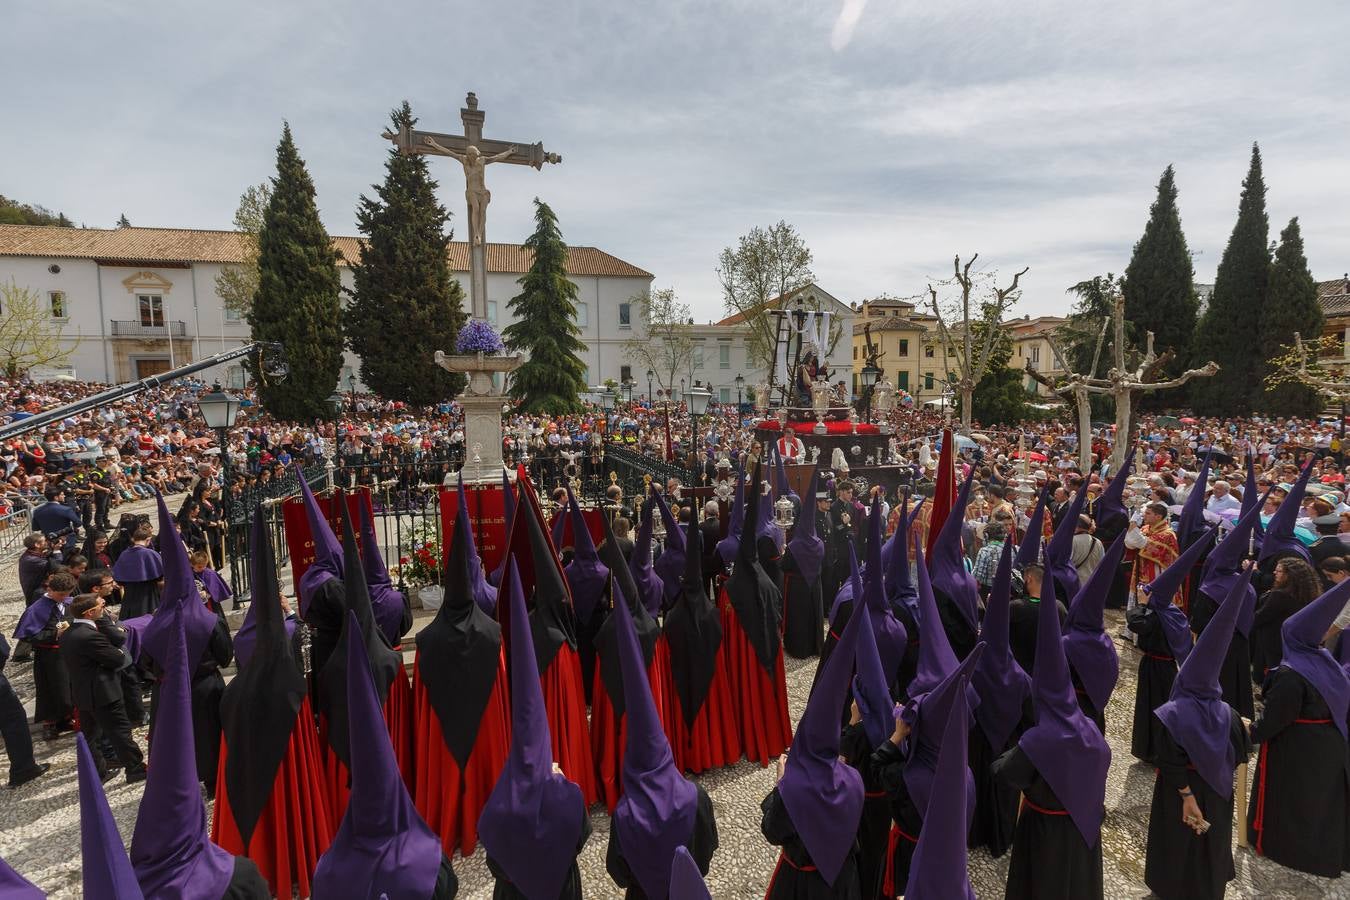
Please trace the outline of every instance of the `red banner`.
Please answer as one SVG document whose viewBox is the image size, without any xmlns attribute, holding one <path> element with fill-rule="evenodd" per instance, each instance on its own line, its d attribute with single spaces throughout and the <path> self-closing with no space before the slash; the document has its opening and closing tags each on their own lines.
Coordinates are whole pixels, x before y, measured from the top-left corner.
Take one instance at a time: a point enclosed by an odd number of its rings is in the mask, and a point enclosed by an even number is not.
<svg viewBox="0 0 1350 900">
<path fill-rule="evenodd" d="M 297 496 L 287 499 L 282 506 L 283 519 L 286 540 L 291 562 L 294 584 L 298 585 L 303 574 L 315 559 L 314 542 L 302 497 Z M 335 507 L 331 497 L 317 496 L 317 503 L 331 527 L 340 544 L 343 531 L 343 510 Z M 368 489 L 362 488 L 358 492 L 346 494 L 346 513 L 351 516 L 354 532 L 359 531 L 360 513 L 360 504 L 364 503 L 368 510 L 372 509 Z M 358 553 L 360 547 L 358 538 Z"/>
<path fill-rule="evenodd" d="M 466 486 L 465 490 L 469 519 L 474 529 L 474 540 L 485 571 L 490 572 L 496 569 L 505 553 L 507 540 L 503 491 L 500 485 Z M 458 510 L 458 491 L 454 489 L 443 489 L 440 493 L 440 503 L 443 538 L 443 555 L 448 558 Z"/>
<path fill-rule="evenodd" d="M 597 547 L 604 539 L 604 528 L 601 509 L 581 509 L 582 514 L 593 542 Z M 556 525 L 559 516 L 564 516 L 566 520 L 563 525 L 557 548 L 561 553 L 562 548 L 573 546 L 575 541 L 570 514 L 566 508 L 555 514 L 550 522 L 550 534 Z"/>
</svg>

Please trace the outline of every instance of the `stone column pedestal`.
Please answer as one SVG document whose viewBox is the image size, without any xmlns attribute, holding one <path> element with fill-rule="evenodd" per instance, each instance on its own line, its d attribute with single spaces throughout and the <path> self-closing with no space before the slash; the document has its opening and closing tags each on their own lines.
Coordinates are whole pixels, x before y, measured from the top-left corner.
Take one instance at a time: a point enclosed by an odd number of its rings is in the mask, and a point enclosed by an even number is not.
<svg viewBox="0 0 1350 900">
<path fill-rule="evenodd" d="M 520 366 L 520 356 L 493 356 L 480 353 L 472 355 L 449 355 L 437 350 L 434 359 L 436 364 L 449 371 L 467 374 L 470 381 L 464 393 L 457 399 L 464 411 L 465 423 L 465 463 L 462 471 L 465 484 L 499 484 L 503 467 L 501 409 L 504 393 L 493 381 L 494 374 L 504 377 Z"/>
</svg>

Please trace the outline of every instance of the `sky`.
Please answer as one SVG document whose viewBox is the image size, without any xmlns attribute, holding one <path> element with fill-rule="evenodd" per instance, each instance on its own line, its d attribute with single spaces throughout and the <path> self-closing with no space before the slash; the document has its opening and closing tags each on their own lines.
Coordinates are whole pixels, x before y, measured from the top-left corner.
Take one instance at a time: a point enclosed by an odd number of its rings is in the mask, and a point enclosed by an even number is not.
<svg viewBox="0 0 1350 900">
<path fill-rule="evenodd" d="M 975 269 L 1001 283 L 1028 266 L 1016 315 L 1064 314 L 1072 283 L 1126 266 L 1166 165 L 1176 166 L 1181 216 L 1200 282 L 1211 282 L 1234 221 L 1252 144 L 1259 141 L 1265 166 L 1272 239 L 1298 215 L 1314 277 L 1328 280 L 1350 270 L 1350 55 L 1345 48 L 1350 6 L 1339 0 L 1299 2 L 980 2 L 976 0 L 792 0 L 389 2 L 82 0 L 7 6 L 0 19 L 9 85 L 0 98 L 8 133 L 0 138 L 0 194 L 55 209 L 88 226 L 112 226 L 123 211 L 137 226 L 229 228 L 241 191 L 273 174 L 281 123 L 287 119 L 316 183 L 322 219 L 332 234 L 355 234 L 356 199 L 382 177 L 389 110 L 407 98 L 424 129 L 458 133 L 464 93 L 474 90 L 487 116 L 484 136 L 543 145 L 564 160 L 543 170 L 501 165 L 489 170 L 488 240 L 521 241 L 532 231 L 534 197 L 550 203 L 570 244 L 596 246 L 655 274 L 654 287 L 672 287 L 701 322 L 723 316 L 716 257 L 751 228 L 787 220 L 805 237 L 818 284 L 843 301 L 925 295 L 927 283 L 950 278 L 953 256 L 980 253 Z M 442 157 L 432 167 L 460 239 L 465 215 L 461 169 Z"/>
</svg>

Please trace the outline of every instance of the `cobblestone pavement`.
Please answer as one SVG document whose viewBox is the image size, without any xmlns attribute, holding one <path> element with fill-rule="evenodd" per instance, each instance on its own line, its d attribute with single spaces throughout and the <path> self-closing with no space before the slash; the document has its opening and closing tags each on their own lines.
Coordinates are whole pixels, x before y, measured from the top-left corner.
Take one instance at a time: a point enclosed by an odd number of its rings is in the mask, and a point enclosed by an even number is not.
<svg viewBox="0 0 1350 900">
<path fill-rule="evenodd" d="M 73 737 L 65 736 L 51 744 L 37 742 L 38 760 L 53 763 L 51 774 L 17 791 L 0 791 L 0 856 L 56 898 L 80 897 L 78 806 Z M 1143 885 L 1143 861 L 1153 773 L 1141 764 L 1134 764 L 1128 750 L 1137 656 L 1133 648 L 1121 642 L 1122 678 L 1108 709 L 1108 731 L 1114 757 L 1108 780 L 1106 821 L 1103 831 L 1107 898 L 1143 898 L 1150 895 Z M 761 898 L 778 855 L 759 833 L 759 804 L 772 786 L 773 769 L 746 762 L 700 776 L 715 805 L 721 841 L 708 880 L 714 898 Z M 1234 898 L 1350 898 L 1350 876 L 1332 880 L 1303 875 L 1237 850 L 1237 876 L 1226 896 Z M 620 896 L 604 870 L 604 854 L 609 836 L 609 818 L 601 811 L 592 816 L 594 833 L 580 858 L 586 896 L 600 898 Z M 1003 897 L 1008 857 L 997 860 L 978 850 L 970 855 L 971 880 L 981 900 Z M 453 861 L 460 880 L 460 898 L 486 900 L 491 897 L 491 881 L 481 849 L 469 858 Z M 108 799 L 123 836 L 129 841 L 143 788 L 125 785 L 119 778 L 109 784 Z M 788 688 L 794 721 L 803 710 L 815 662 L 788 660 Z M 22 606 L 12 583 L 0 591 L 0 627 L 11 634 Z M 21 697 L 32 703 L 31 665 L 9 665 L 6 671 Z M 1122 617 L 1108 612 L 1110 633 L 1121 631 Z M 144 744 L 144 728 L 137 735 Z"/>
</svg>

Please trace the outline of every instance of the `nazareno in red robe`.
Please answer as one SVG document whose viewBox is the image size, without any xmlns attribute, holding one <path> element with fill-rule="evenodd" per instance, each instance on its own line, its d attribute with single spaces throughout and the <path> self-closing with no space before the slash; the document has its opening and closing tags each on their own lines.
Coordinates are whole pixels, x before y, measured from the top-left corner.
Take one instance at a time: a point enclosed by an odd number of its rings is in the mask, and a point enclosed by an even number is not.
<svg viewBox="0 0 1350 900">
<path fill-rule="evenodd" d="M 673 675 L 666 691 L 669 715 L 663 716 L 667 725 L 667 733 L 677 767 L 682 771 L 696 774 L 737 762 L 744 753 L 729 674 L 729 660 L 725 640 L 719 648 L 716 669 L 707 694 L 692 727 L 686 727 L 679 696 L 673 685 Z M 670 653 L 663 633 L 658 645 L 658 652 Z"/>
<path fill-rule="evenodd" d="M 418 813 L 440 837 L 445 854 L 450 857 L 457 849 L 465 858 L 473 853 L 477 843 L 477 821 L 508 757 L 510 738 L 510 713 L 505 655 L 499 655 L 496 679 L 483 714 L 466 765 L 461 769 L 445 742 L 441 724 L 416 664 L 413 677 L 414 739 L 413 755 L 417 769 L 411 791 Z"/>
<path fill-rule="evenodd" d="M 255 863 L 275 897 L 309 896 L 311 878 L 319 858 L 328 848 L 335 832 L 323 789 L 321 752 L 310 703 L 306 696 L 302 703 L 284 755 L 277 770 L 271 794 L 255 827 L 248 845 L 244 845 L 230 805 L 225 773 L 228 747 L 222 737 L 211 837 L 213 841 L 231 854 L 248 857 Z"/>
<path fill-rule="evenodd" d="M 783 655 L 781 645 L 773 665 L 772 674 L 762 666 L 740 623 L 724 584 L 719 593 L 723 630 L 721 654 L 731 688 L 743 752 L 746 758 L 766 766 L 783 753 L 791 743 L 792 735 L 788 706 Z"/>
<path fill-rule="evenodd" d="M 551 663 L 541 674 L 541 682 L 554 757 L 567 778 L 579 786 L 588 807 L 600 798 L 587 725 L 585 694 L 581 671 L 581 661 L 577 650 L 564 644 L 557 651 Z"/>
<path fill-rule="evenodd" d="M 413 756 L 414 710 L 411 690 L 406 676 L 399 676 L 392 681 L 382 709 L 397 762 L 405 783 L 412 790 L 411 782 L 414 771 Z M 320 714 L 318 729 L 320 744 L 324 749 L 323 758 L 322 789 L 335 833 L 345 813 L 349 795 L 349 774 L 346 766 L 331 749 L 328 740 L 328 729 L 326 717 Z"/>
<path fill-rule="evenodd" d="M 617 715 L 602 677 L 601 664 L 597 664 L 594 679 L 590 727 L 590 742 L 591 752 L 598 778 L 599 794 L 611 815 L 622 793 L 622 768 L 624 748 L 626 744 L 626 716 Z M 669 649 L 664 641 L 657 639 L 646 671 L 658 714 L 668 735 L 671 703 L 667 692 L 671 683 L 669 663 Z"/>
</svg>

